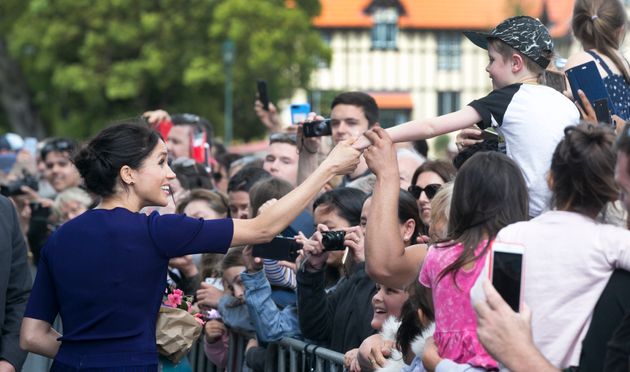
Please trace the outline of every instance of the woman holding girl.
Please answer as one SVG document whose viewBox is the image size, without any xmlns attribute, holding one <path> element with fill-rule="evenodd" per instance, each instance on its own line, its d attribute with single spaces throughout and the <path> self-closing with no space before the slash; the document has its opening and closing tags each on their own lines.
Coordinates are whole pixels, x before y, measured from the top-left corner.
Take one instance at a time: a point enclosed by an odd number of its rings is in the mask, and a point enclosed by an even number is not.
<svg viewBox="0 0 630 372">
<path fill-rule="evenodd" d="M 270 209 L 256 218 L 246 220 L 230 219 L 206 220 L 189 218 L 181 215 L 138 214 L 143 207 L 154 205 L 165 206 L 170 196 L 168 183 L 176 176 L 168 166 L 166 145 L 157 132 L 140 125 L 121 124 L 103 130 L 73 159 L 85 181 L 87 189 L 103 199 L 98 206 L 65 224 L 51 236 L 42 252 L 41 261 L 21 329 L 21 348 L 55 359 L 52 371 L 74 371 L 83 368 L 123 371 L 157 371 L 157 354 L 155 344 L 156 319 L 165 288 L 165 278 L 169 259 L 195 253 L 210 252 L 223 253 L 232 245 L 253 244 L 268 241 L 288 225 L 334 174 L 350 172 L 358 163 L 358 152 L 344 142 L 336 147 L 313 175 Z M 59 313 L 64 325 L 64 336 L 58 333 L 50 326 Z"/>
</svg>

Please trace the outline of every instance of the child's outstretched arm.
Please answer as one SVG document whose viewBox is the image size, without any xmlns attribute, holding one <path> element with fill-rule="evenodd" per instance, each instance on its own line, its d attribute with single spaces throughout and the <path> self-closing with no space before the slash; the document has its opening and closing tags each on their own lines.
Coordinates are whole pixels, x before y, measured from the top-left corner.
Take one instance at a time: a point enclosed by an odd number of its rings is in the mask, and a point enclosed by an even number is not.
<svg viewBox="0 0 630 372">
<path fill-rule="evenodd" d="M 404 142 L 431 138 L 440 135 L 469 127 L 483 120 L 481 116 L 472 106 L 467 106 L 457 111 L 436 117 L 410 121 L 387 129 L 386 130 L 389 136 L 394 143 Z M 368 147 L 370 143 L 366 136 L 361 136 L 353 145 L 354 148 L 362 150 Z"/>
</svg>

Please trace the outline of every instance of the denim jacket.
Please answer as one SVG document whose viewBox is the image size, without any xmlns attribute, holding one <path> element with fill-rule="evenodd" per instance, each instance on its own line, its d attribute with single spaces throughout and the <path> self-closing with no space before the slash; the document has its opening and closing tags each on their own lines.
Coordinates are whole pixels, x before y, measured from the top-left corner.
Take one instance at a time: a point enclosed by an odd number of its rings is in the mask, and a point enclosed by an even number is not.
<svg viewBox="0 0 630 372">
<path fill-rule="evenodd" d="M 291 337 L 300 336 L 300 330 L 297 315 L 297 309 L 295 305 L 290 305 L 281 310 L 278 307 L 271 298 L 272 289 L 262 270 L 254 273 L 249 273 L 245 272 L 241 273 L 241 279 L 245 288 L 245 299 L 249 312 L 250 318 L 255 328 L 258 340 L 264 342 L 270 342 L 279 340 L 284 337 Z"/>
</svg>

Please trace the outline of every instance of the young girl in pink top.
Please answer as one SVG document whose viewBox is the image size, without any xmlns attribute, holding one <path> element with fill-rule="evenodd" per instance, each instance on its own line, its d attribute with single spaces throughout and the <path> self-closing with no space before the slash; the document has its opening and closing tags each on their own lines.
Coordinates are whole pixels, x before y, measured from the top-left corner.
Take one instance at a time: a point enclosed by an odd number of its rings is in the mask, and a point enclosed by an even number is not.
<svg viewBox="0 0 630 372">
<path fill-rule="evenodd" d="M 491 370 L 499 368 L 497 364 L 483 348 L 476 335 L 476 319 L 470 298 L 470 290 L 477 279 L 485 263 L 485 255 L 490 249 L 491 243 L 499 230 L 505 226 L 518 221 L 526 220 L 528 216 L 528 199 L 526 185 L 520 168 L 505 155 L 495 152 L 476 153 L 461 167 L 455 179 L 449 219 L 447 240 L 431 247 L 426 255 L 420 274 L 420 283 L 431 289 L 434 303 L 436 329 L 434 338 L 440 357 L 462 363 Z"/>
</svg>

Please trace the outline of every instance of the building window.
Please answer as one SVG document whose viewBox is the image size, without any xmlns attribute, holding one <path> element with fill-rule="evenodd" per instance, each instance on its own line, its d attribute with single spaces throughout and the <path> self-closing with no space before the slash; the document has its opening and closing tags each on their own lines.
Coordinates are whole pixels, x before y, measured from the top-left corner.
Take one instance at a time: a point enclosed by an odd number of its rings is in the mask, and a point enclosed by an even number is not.
<svg viewBox="0 0 630 372">
<path fill-rule="evenodd" d="M 398 19 L 398 11 L 394 8 L 377 8 L 373 14 L 374 25 L 372 31 L 372 49 L 396 49 L 396 40 L 398 29 L 397 23 Z"/>
<path fill-rule="evenodd" d="M 437 110 L 438 116 L 450 113 L 456 111 L 460 109 L 460 93 L 456 91 L 442 91 L 438 93 L 438 106 Z"/>
<path fill-rule="evenodd" d="M 461 65 L 461 34 L 454 32 L 438 32 L 437 37 L 438 70 L 459 70 Z"/>
<path fill-rule="evenodd" d="M 387 128 L 406 122 L 410 120 L 411 111 L 407 109 L 380 109 L 379 112 L 379 122 L 382 128 Z"/>
</svg>

